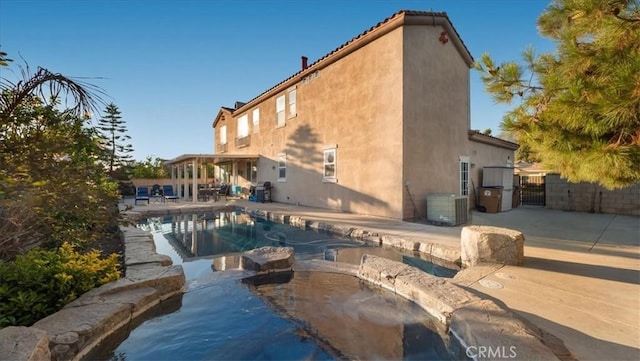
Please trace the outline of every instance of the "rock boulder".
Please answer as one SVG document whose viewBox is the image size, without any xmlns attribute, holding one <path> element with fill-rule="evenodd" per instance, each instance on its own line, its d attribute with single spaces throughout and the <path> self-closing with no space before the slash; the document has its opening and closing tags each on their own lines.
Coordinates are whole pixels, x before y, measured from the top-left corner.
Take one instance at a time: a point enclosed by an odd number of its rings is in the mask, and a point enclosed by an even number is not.
<svg viewBox="0 0 640 361">
<path fill-rule="evenodd" d="M 295 260 L 293 247 L 277 247 L 268 246 L 244 252 L 242 256 L 242 269 L 260 272 L 284 269 L 291 269 Z"/>
<path fill-rule="evenodd" d="M 51 360 L 51 355 L 49 345 L 49 341 L 46 331 L 34 327 L 10 326 L 0 330 L 0 356 L 0 360 L 21 360 L 30 361 Z"/>
<path fill-rule="evenodd" d="M 524 258 L 524 243 L 525 239 L 522 233 L 518 231 L 505 228 L 489 226 L 476 226 L 464 226 L 461 233 L 461 261 L 463 266 L 470 267 L 482 262 L 496 263 L 510 265 L 522 265 Z"/>
</svg>

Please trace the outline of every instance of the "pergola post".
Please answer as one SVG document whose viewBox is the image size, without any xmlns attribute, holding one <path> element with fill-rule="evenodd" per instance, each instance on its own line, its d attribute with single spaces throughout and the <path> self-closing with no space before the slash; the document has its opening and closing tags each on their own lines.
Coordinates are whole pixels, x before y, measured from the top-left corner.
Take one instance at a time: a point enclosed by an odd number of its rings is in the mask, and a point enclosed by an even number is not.
<svg viewBox="0 0 640 361">
<path fill-rule="evenodd" d="M 187 199 L 188 199 L 189 195 L 188 182 L 188 173 L 187 164 L 185 161 L 183 164 L 183 179 L 182 179 L 184 187 L 184 198 Z"/>
<path fill-rule="evenodd" d="M 198 165 L 199 161 L 198 158 L 195 158 L 192 163 L 192 201 L 193 203 L 197 203 L 198 199 L 198 189 L 197 185 L 198 177 Z"/>
<path fill-rule="evenodd" d="M 176 190 L 177 193 L 176 193 L 180 199 L 183 199 L 183 195 L 181 189 L 181 170 L 178 163 L 175 168 L 176 172 L 176 181 L 177 185 Z"/>
<path fill-rule="evenodd" d="M 175 180 L 175 166 L 173 165 L 171 165 L 171 186 L 172 186 L 174 190 L 174 194 L 177 194 L 177 186 Z"/>
</svg>

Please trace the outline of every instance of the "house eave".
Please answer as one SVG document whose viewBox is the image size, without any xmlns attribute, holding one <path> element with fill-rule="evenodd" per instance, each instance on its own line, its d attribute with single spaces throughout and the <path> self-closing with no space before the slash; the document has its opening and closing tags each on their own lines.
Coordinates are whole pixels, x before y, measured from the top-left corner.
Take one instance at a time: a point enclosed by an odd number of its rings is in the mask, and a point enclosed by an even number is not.
<svg viewBox="0 0 640 361">
<path fill-rule="evenodd" d="M 481 143 L 495 146 L 515 151 L 520 147 L 519 144 L 512 142 L 499 138 L 488 135 L 483 134 L 473 130 L 469 130 L 469 140 Z"/>
<path fill-rule="evenodd" d="M 234 114 L 226 107 L 221 107 L 217 115 L 212 124 L 212 127 L 215 128 L 218 122 L 227 114 L 231 116 Z"/>
<path fill-rule="evenodd" d="M 256 97 L 250 100 L 244 105 L 235 110 L 234 113 L 241 113 L 253 107 L 278 93 L 283 91 L 299 82 L 306 76 L 316 71 L 318 71 L 332 64 L 374 41 L 402 26 L 409 25 L 422 25 L 441 26 L 445 29 L 454 45 L 468 66 L 471 67 L 474 61 L 469 51 L 464 44 L 449 19 L 446 13 L 423 12 L 402 10 L 398 12 L 357 36 L 353 38 L 311 64 L 306 69 L 299 71 Z"/>
</svg>

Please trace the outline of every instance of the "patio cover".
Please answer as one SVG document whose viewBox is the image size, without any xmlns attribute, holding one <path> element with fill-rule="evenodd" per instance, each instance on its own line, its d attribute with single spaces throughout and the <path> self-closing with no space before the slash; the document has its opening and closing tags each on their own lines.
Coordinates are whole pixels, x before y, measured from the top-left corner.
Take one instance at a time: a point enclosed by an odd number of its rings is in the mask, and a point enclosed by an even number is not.
<svg viewBox="0 0 640 361">
<path fill-rule="evenodd" d="M 249 160 L 257 160 L 260 156 L 257 154 L 230 154 L 225 153 L 221 154 L 184 154 L 172 159 L 165 162 L 165 163 L 170 165 L 187 163 L 190 164 L 194 162 L 194 161 L 202 163 L 212 163 L 216 164 L 234 160 L 246 159 Z"/>
<path fill-rule="evenodd" d="M 221 154 L 183 154 L 170 160 L 165 161 L 165 164 L 170 165 L 172 168 L 171 176 L 173 185 L 178 191 L 180 198 L 187 198 L 179 191 L 182 184 L 187 188 L 188 180 L 188 167 L 191 167 L 192 174 L 198 175 L 197 169 L 202 165 L 211 164 L 209 163 L 217 164 L 231 161 L 244 160 L 257 160 L 260 156 L 257 154 L 230 154 L 225 153 Z M 198 181 L 198 176 L 194 177 L 191 177 L 192 189 L 197 191 Z M 204 179 L 209 178 L 204 167 Z M 197 196 L 192 198 L 194 203 L 197 202 Z M 174 168 L 176 172 L 173 171 Z"/>
</svg>

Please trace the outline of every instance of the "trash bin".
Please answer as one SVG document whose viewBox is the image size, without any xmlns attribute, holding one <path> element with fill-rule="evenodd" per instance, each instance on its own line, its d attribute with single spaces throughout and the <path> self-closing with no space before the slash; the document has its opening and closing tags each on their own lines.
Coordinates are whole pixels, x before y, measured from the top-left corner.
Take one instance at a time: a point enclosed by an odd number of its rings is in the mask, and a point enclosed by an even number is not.
<svg viewBox="0 0 640 361">
<path fill-rule="evenodd" d="M 501 211 L 502 192 L 502 188 L 488 187 L 483 187 L 479 189 L 478 196 L 478 206 L 483 207 L 487 213 L 497 213 Z"/>
</svg>

